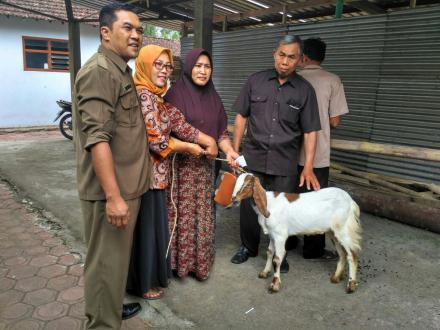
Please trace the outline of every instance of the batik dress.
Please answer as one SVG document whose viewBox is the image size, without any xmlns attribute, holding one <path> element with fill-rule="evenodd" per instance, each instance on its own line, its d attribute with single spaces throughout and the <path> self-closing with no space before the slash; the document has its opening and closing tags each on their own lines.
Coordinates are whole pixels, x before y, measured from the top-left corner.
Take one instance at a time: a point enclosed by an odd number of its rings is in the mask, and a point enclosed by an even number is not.
<svg viewBox="0 0 440 330">
<path fill-rule="evenodd" d="M 210 270 L 214 262 L 215 254 L 215 219 L 214 194 L 215 190 L 214 181 L 214 161 L 203 157 L 197 158 L 180 154 L 176 157 L 173 188 L 173 195 L 177 208 L 177 224 L 171 242 L 171 267 L 180 278 L 191 274 L 200 280 L 206 280 L 209 276 Z M 173 232 L 175 216 L 175 211 L 170 199 L 170 189 L 168 193 L 169 225 L 169 232 Z M 229 138 L 226 130 L 217 141 Z"/>
<path fill-rule="evenodd" d="M 152 161 L 152 179 L 149 191 L 142 196 L 141 205 L 134 234 L 132 253 L 126 291 L 141 297 L 152 288 L 167 287 L 170 275 L 170 264 L 166 254 L 169 241 L 168 224 L 168 215 L 166 199 L 166 192 L 170 179 L 170 154 L 173 150 L 173 143 L 170 139 L 171 133 L 183 141 L 197 143 L 199 131 L 187 123 L 181 112 L 169 103 L 165 102 L 158 96 L 146 90 L 138 90 L 142 113 L 146 127 Z"/>
</svg>

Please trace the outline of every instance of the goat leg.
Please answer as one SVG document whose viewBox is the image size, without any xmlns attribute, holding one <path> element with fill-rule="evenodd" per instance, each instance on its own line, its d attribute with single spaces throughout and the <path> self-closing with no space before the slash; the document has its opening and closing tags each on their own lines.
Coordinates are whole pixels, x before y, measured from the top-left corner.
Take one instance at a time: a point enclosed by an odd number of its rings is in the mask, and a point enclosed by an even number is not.
<svg viewBox="0 0 440 330">
<path fill-rule="evenodd" d="M 275 267 L 274 278 L 273 276 L 272 282 L 269 287 L 269 292 L 274 293 L 279 291 L 281 286 L 280 273 L 280 266 L 283 259 L 285 255 L 285 244 L 287 237 L 283 238 L 285 239 L 278 240 L 274 240 L 275 250 L 275 256 L 273 260 Z"/>
<path fill-rule="evenodd" d="M 264 278 L 264 279 L 268 277 L 271 271 L 272 265 L 272 261 L 274 252 L 274 246 L 272 240 L 270 240 L 270 241 L 267 252 L 267 259 L 265 267 L 258 275 L 259 278 Z"/>
<path fill-rule="evenodd" d="M 273 261 L 275 265 L 275 271 L 274 276 L 270 285 L 269 286 L 269 292 L 271 293 L 275 293 L 279 291 L 280 289 L 281 282 L 280 279 L 280 270 L 281 260 L 278 255 L 276 255 L 273 260 Z"/>
<path fill-rule="evenodd" d="M 347 284 L 346 291 L 348 293 L 353 293 L 357 288 L 358 284 L 356 279 L 356 275 L 358 262 L 358 257 L 356 253 L 355 252 L 350 250 L 351 251 L 347 251 L 347 257 L 349 265 L 349 279 Z"/>
<path fill-rule="evenodd" d="M 332 277 L 330 279 L 332 283 L 339 283 L 341 279 L 343 276 L 344 271 L 346 262 L 346 258 L 347 254 L 345 250 L 336 238 L 334 236 L 330 238 L 334 244 L 334 245 L 339 257 L 336 270 Z"/>
</svg>

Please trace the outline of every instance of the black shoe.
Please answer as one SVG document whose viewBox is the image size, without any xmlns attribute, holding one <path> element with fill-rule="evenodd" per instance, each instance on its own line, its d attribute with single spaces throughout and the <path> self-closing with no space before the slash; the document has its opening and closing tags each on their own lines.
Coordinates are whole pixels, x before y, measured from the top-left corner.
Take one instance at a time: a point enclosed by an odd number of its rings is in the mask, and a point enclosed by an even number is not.
<svg viewBox="0 0 440 330">
<path fill-rule="evenodd" d="M 314 261 L 333 261 L 338 259 L 339 258 L 337 254 L 335 252 L 327 250 L 323 250 L 323 251 L 316 253 L 306 253 L 306 251 L 303 252 L 303 257 L 304 259 L 308 259 Z"/>
<path fill-rule="evenodd" d="M 289 265 L 286 258 L 287 258 L 287 253 L 285 257 L 284 257 L 280 266 L 280 273 L 288 273 L 289 271 L 290 266 Z M 275 271 L 276 267 L 276 266 L 274 262 L 273 261 L 273 267 Z"/>
<path fill-rule="evenodd" d="M 122 320 L 126 320 L 131 318 L 137 314 L 141 311 L 141 305 L 138 303 L 130 303 L 126 304 L 123 304 L 122 319 Z"/>
<path fill-rule="evenodd" d="M 288 251 L 294 250 L 297 247 L 298 243 L 298 238 L 295 236 L 290 236 L 286 241 L 285 246 L 285 250 Z"/>
<path fill-rule="evenodd" d="M 231 258 L 231 262 L 235 264 L 240 264 L 246 262 L 251 255 L 250 251 L 244 246 L 241 246 L 234 256 Z"/>
<path fill-rule="evenodd" d="M 288 273 L 289 271 L 289 267 L 290 269 L 289 263 L 287 261 L 286 255 L 283 259 L 283 260 L 280 266 L 280 273 Z"/>
</svg>

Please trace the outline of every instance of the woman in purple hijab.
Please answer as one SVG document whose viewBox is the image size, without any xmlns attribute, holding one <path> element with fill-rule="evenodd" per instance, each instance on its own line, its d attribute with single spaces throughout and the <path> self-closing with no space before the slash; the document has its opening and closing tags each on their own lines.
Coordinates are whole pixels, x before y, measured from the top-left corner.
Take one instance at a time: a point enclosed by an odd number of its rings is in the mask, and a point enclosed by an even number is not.
<svg viewBox="0 0 440 330">
<path fill-rule="evenodd" d="M 177 224 L 171 241 L 171 266 L 180 278 L 191 274 L 201 281 L 208 278 L 211 267 L 214 261 L 215 251 L 214 241 L 215 233 L 214 184 L 214 161 L 205 157 L 197 158 L 179 154 L 176 159 L 174 169 L 174 180 L 173 197 L 177 207 Z M 178 108 L 184 115 L 188 123 L 216 140 L 219 148 L 225 153 L 229 163 L 233 164 L 238 155 L 232 148 L 227 130 L 227 117 L 221 100 L 212 82 L 212 62 L 210 54 L 202 48 L 196 48 L 189 52 L 185 59 L 183 74 L 179 80 L 174 84 L 166 95 L 165 100 Z M 175 212 L 170 200 L 168 204 L 169 214 L 169 225 L 170 233 L 173 232 Z"/>
</svg>

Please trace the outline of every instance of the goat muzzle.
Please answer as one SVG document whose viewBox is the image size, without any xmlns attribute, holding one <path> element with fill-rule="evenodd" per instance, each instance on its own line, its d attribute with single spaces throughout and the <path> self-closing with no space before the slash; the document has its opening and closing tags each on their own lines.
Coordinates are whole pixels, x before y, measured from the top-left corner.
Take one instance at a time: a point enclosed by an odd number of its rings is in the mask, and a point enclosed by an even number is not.
<svg viewBox="0 0 440 330">
<path fill-rule="evenodd" d="M 241 198 L 237 197 L 238 196 L 233 196 L 232 199 L 232 205 L 235 206 L 239 205 L 241 201 Z"/>
</svg>

